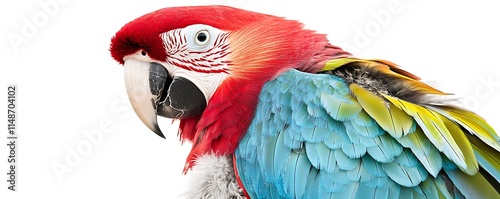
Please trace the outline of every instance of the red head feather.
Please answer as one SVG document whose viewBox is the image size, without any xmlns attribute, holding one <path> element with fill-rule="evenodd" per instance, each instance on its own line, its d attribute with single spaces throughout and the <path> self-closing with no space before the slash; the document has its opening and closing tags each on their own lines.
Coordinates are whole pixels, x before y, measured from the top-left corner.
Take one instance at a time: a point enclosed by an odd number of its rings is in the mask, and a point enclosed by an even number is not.
<svg viewBox="0 0 500 199">
<path fill-rule="evenodd" d="M 110 49 L 112 57 L 121 64 L 124 64 L 123 57 L 133 53 L 141 49 L 145 50 L 151 58 L 161 61 L 165 61 L 166 53 L 161 39 L 160 34 L 174 29 L 181 28 L 194 24 L 206 24 L 223 30 L 230 31 L 240 28 L 248 24 L 262 20 L 270 16 L 225 6 L 195 6 L 193 7 L 178 7 L 166 8 L 155 11 L 142 16 L 128 23 L 121 28 L 112 39 Z"/>
<path fill-rule="evenodd" d="M 315 73 L 322 69 L 326 61 L 336 57 L 345 57 L 351 55 L 337 47 L 331 45 L 324 35 L 308 30 L 304 30 L 301 23 L 273 16 L 222 6 L 203 6 L 193 7 L 165 8 L 143 16 L 125 25 L 112 40 L 111 51 L 112 55 L 118 62 L 123 63 L 123 56 L 130 54 L 142 49 L 149 53 L 151 58 L 162 61 L 166 60 L 166 53 L 159 35 L 164 32 L 194 24 L 205 24 L 231 33 L 229 41 L 231 51 L 229 75 L 219 87 L 209 101 L 205 110 L 201 116 L 181 120 L 180 129 L 180 136 L 182 140 L 189 140 L 193 142 L 193 148 L 187 160 L 187 170 L 191 167 L 194 160 L 200 155 L 210 153 L 225 155 L 233 153 L 237 146 L 239 141 L 245 134 L 253 117 L 258 100 L 258 96 L 264 84 L 289 68 L 295 68 L 303 71 Z"/>
</svg>

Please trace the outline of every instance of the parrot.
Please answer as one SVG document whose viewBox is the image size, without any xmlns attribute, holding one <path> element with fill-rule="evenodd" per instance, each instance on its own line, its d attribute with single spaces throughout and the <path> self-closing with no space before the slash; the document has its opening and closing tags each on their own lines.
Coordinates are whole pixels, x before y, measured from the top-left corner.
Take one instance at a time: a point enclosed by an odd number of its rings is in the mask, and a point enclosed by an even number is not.
<svg viewBox="0 0 500 199">
<path fill-rule="evenodd" d="M 500 198 L 500 138 L 491 125 L 479 115 L 450 102 L 450 94 L 437 89 L 395 63 L 386 60 L 358 58 L 339 47 L 332 45 L 326 35 L 307 29 L 300 21 L 223 5 L 167 7 L 143 15 L 125 24 L 112 36 L 109 50 L 112 58 L 124 67 L 125 88 L 132 108 L 145 126 L 159 136 L 165 138 L 158 124 L 158 116 L 179 121 L 178 137 L 181 143 L 192 143 L 183 172 L 191 177 L 186 198 L 429 198 Z"/>
</svg>

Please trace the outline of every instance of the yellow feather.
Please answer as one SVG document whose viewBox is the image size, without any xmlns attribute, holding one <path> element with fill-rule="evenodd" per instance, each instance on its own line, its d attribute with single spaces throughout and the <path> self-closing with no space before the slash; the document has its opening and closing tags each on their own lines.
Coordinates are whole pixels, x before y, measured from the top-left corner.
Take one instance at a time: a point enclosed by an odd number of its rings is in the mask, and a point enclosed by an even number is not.
<svg viewBox="0 0 500 199">
<path fill-rule="evenodd" d="M 355 84 L 351 84 L 350 87 L 351 92 L 353 93 L 359 103 L 363 108 L 379 125 L 393 137 L 398 138 L 407 134 L 408 134 L 411 127 L 413 123 L 413 119 L 407 114 L 393 105 L 387 102 L 382 98 L 363 88 Z"/>
<path fill-rule="evenodd" d="M 470 142 L 478 160 L 481 159 L 483 160 L 480 163 L 481 167 L 487 171 L 489 173 L 495 178 L 500 181 L 500 152 L 492 148 L 487 145 L 477 137 L 473 135 L 467 134 L 466 135 Z"/>
<path fill-rule="evenodd" d="M 476 114 L 472 112 L 456 107 L 450 106 L 430 106 L 430 108 L 440 113 L 449 119 L 456 122 L 462 126 L 466 129 L 472 134 L 478 137 L 484 142 L 490 146 L 500 152 L 500 146 L 498 134 L 495 131 L 485 120 Z"/>
<path fill-rule="evenodd" d="M 462 151 L 453 138 L 453 137 L 449 131 L 446 127 L 442 120 L 437 117 L 438 113 L 432 111 L 420 106 L 403 100 L 397 99 L 387 95 L 382 95 L 397 107 L 404 111 L 409 115 L 411 115 L 422 129 L 431 142 L 435 145 L 437 149 L 441 151 L 451 160 L 460 167 L 465 168 L 467 167 Z"/>
<path fill-rule="evenodd" d="M 470 142 L 462 130 L 458 125 L 447 118 L 439 114 L 437 114 L 438 118 L 442 120 L 446 127 L 450 132 L 457 144 L 460 148 L 464 156 L 467 165 L 465 168 L 459 167 L 462 171 L 470 175 L 475 175 L 477 172 L 479 168 L 478 163 L 475 156 Z"/>
<path fill-rule="evenodd" d="M 466 198 L 486 198 L 490 199 L 495 198 L 500 198 L 500 195 L 493 185 L 479 172 L 471 176 L 457 170 L 444 170 L 453 183 Z"/>
<path fill-rule="evenodd" d="M 338 58 L 340 59 L 335 59 L 328 61 L 327 62 L 322 70 L 323 71 L 329 71 L 334 70 L 346 64 L 359 61 L 359 59 L 355 58 Z"/>
</svg>

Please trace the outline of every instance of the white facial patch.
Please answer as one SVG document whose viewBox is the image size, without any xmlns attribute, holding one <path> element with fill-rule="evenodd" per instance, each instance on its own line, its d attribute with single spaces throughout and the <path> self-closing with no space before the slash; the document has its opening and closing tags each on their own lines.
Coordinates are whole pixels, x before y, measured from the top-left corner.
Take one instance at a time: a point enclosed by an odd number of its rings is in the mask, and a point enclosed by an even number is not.
<svg viewBox="0 0 500 199">
<path fill-rule="evenodd" d="M 166 64 L 164 64 L 169 72 L 174 77 L 183 77 L 193 82 L 204 94 L 208 103 L 218 87 L 229 74 L 229 54 L 230 54 L 228 42 L 229 33 L 207 25 L 197 24 L 178 29 L 172 30 L 162 34 L 161 35 L 167 54 Z"/>
<path fill-rule="evenodd" d="M 216 90 L 228 75 L 227 73 L 207 73 L 197 72 L 178 67 L 173 66 L 167 63 L 166 67 L 169 72 L 175 77 L 183 77 L 193 82 L 204 95 L 208 104 L 210 98 L 212 97 Z"/>
</svg>

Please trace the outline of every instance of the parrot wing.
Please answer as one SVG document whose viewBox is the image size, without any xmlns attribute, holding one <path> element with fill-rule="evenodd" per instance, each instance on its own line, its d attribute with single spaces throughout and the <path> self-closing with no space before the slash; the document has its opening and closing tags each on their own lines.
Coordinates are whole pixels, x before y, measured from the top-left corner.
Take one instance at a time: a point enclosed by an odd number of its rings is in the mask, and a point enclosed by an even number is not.
<svg viewBox="0 0 500 199">
<path fill-rule="evenodd" d="M 261 92 L 255 116 L 245 136 L 241 141 L 234 155 L 236 168 L 241 182 L 251 198 L 452 198 L 460 196 L 479 198 L 499 198 L 500 164 L 500 150 L 499 137 L 483 118 L 469 111 L 454 106 L 411 100 L 413 96 L 404 93 L 378 92 L 365 87 L 361 83 L 337 76 L 334 71 L 350 65 L 369 67 L 378 72 L 397 80 L 388 86 L 408 85 L 414 91 L 425 96 L 446 94 L 418 81 L 419 78 L 399 68 L 393 63 L 381 60 L 364 60 L 352 58 L 345 58 L 328 61 L 322 74 L 310 74 L 291 69 L 266 84 Z"/>
</svg>

